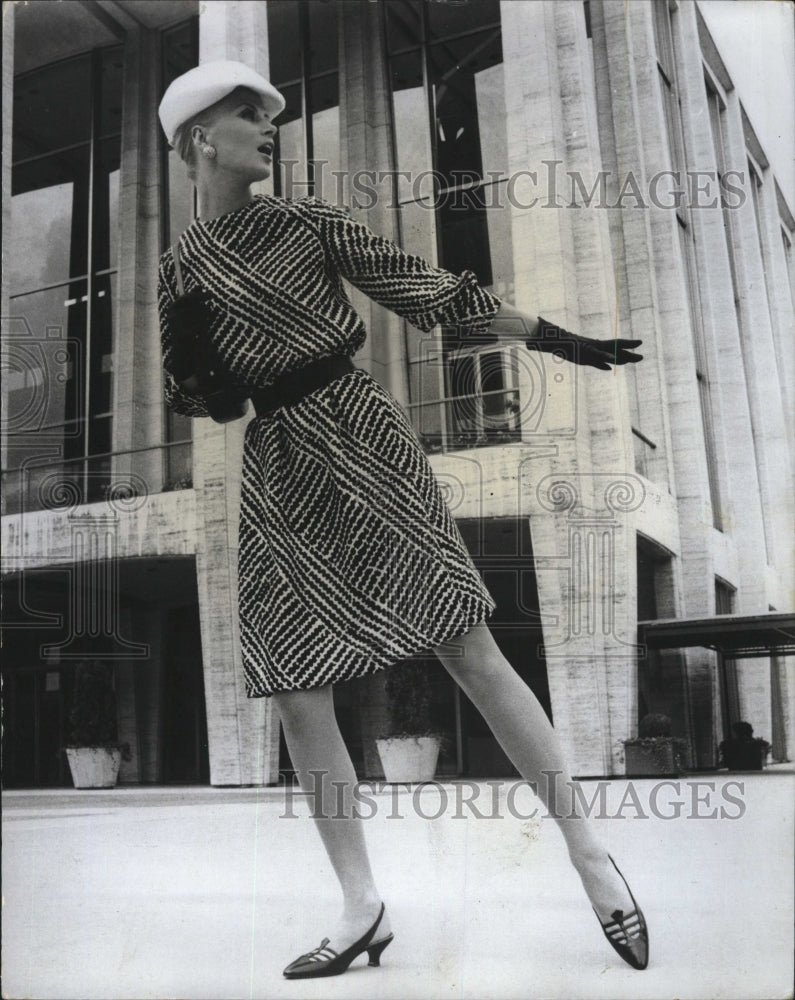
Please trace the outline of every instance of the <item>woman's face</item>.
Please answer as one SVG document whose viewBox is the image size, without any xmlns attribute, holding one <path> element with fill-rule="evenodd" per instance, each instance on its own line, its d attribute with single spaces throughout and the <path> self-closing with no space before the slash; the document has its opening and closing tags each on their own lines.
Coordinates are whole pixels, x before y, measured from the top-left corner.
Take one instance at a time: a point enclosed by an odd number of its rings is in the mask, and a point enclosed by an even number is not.
<svg viewBox="0 0 795 1000">
<path fill-rule="evenodd" d="M 254 92 L 243 88 L 238 88 L 211 109 L 209 124 L 202 129 L 206 142 L 216 148 L 216 156 L 213 162 L 215 169 L 232 173 L 249 183 L 267 178 L 272 170 L 275 134 L 277 130 L 265 108 L 262 98 Z"/>
</svg>

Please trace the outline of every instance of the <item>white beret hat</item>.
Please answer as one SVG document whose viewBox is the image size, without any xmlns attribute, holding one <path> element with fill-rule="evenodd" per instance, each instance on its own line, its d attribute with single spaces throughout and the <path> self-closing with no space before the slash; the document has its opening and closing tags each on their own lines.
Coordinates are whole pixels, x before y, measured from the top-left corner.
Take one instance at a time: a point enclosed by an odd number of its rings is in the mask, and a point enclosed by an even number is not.
<svg viewBox="0 0 795 1000">
<path fill-rule="evenodd" d="M 262 96 L 267 112 L 273 116 L 282 111 L 286 102 L 282 95 L 262 76 L 250 67 L 237 61 L 219 60 L 203 63 L 176 78 L 166 90 L 158 109 L 160 121 L 170 145 L 174 144 L 175 134 L 179 126 L 200 112 L 216 103 L 239 87 L 245 87 Z"/>
</svg>

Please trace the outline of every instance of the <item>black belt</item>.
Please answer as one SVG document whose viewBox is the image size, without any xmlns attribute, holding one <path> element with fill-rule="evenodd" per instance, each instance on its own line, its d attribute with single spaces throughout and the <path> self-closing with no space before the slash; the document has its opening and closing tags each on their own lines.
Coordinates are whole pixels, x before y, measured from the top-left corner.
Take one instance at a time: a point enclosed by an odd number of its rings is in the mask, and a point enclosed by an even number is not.
<svg viewBox="0 0 795 1000">
<path fill-rule="evenodd" d="M 265 389 L 251 391 L 250 395 L 257 417 L 262 417 L 282 406 L 295 404 L 307 395 L 340 377 L 356 370 L 350 357 L 346 355 L 335 355 L 319 359 L 294 371 L 283 373 L 272 386 Z"/>
</svg>

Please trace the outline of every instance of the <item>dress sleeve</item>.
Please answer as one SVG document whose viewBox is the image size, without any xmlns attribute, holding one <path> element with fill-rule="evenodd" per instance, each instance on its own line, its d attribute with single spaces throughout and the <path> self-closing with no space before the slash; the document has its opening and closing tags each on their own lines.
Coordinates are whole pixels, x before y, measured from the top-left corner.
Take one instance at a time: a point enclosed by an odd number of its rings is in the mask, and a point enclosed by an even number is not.
<svg viewBox="0 0 795 1000">
<path fill-rule="evenodd" d="M 198 394 L 188 393 L 180 388 L 170 371 L 173 347 L 172 333 L 168 317 L 168 308 L 176 297 L 176 278 L 172 255 L 168 252 L 161 257 L 158 275 L 158 305 L 163 372 L 164 378 L 163 384 L 165 400 L 168 407 L 176 413 L 194 417 L 206 417 L 210 415 L 204 403 L 203 397 Z"/>
<path fill-rule="evenodd" d="M 501 304 L 500 299 L 479 285 L 475 273 L 466 269 L 459 277 L 443 269 L 434 267 L 421 257 L 407 253 L 392 242 L 375 234 L 365 225 L 352 219 L 346 212 L 318 198 L 309 197 L 293 202 L 307 222 L 315 228 L 327 253 L 331 256 L 340 274 L 372 299 L 399 315 L 424 332 L 429 332 L 438 324 L 467 328 L 467 334 L 480 342 L 497 337 L 488 333 L 489 327 Z"/>
</svg>

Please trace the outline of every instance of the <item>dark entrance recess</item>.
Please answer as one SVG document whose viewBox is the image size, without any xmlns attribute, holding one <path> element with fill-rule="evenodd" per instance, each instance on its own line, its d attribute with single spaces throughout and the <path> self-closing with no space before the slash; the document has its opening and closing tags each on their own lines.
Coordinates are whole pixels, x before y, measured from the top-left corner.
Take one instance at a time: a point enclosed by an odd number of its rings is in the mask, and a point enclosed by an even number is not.
<svg viewBox="0 0 795 1000">
<path fill-rule="evenodd" d="M 33 570 L 5 577 L 2 584 L 3 780 L 4 788 L 71 787 L 72 781 L 63 747 L 68 741 L 75 668 L 81 657 L 107 659 L 114 664 L 120 739 L 131 744 L 133 760 L 121 782 L 142 783 L 209 783 L 209 763 L 198 599 L 193 559 L 131 559 L 118 562 L 119 578 L 111 587 L 105 577 L 88 571 L 87 564 Z M 116 659 L 106 636 L 90 637 L 74 619 L 72 592 L 80 584 L 100 587 L 91 593 L 87 606 L 107 609 L 111 594 L 118 616 L 119 638 L 129 642 L 134 634 L 144 655 Z M 48 646 L 61 647 L 67 655 L 44 655 Z"/>
<path fill-rule="evenodd" d="M 533 691 L 550 719 L 552 715 L 546 664 L 543 658 L 543 639 L 540 621 L 538 593 L 528 518 L 458 519 L 456 523 L 497 607 L 488 624 L 500 649 L 517 672 Z M 491 732 L 485 720 L 461 691 L 461 732 L 464 774 L 473 777 L 517 776 L 517 772 Z"/>
<path fill-rule="evenodd" d="M 48 664 L 41 659 L 39 652 L 42 641 L 50 640 L 57 629 L 58 615 L 64 613 L 61 598 L 64 583 L 54 575 L 31 571 L 27 577 L 28 588 L 23 592 L 16 577 L 4 579 L 2 588 L 3 620 L 2 638 L 3 728 L 2 779 L 4 788 L 47 787 L 63 787 L 71 784 L 68 764 L 61 749 L 66 741 L 74 678 L 74 663 Z M 26 620 L 32 606 L 40 611 L 40 617 Z"/>
<path fill-rule="evenodd" d="M 199 612 L 198 604 L 168 610 L 164 641 L 163 700 L 163 766 L 162 781 L 166 784 L 209 784 L 209 759 Z"/>
</svg>

